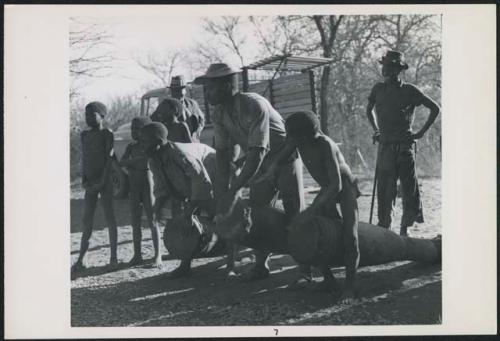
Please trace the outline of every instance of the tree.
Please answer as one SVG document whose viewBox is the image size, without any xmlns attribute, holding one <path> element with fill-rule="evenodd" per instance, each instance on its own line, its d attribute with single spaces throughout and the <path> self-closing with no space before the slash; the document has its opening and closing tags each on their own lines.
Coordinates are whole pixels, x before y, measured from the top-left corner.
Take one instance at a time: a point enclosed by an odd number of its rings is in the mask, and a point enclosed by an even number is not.
<svg viewBox="0 0 500 341">
<path fill-rule="evenodd" d="M 208 33 L 215 37 L 219 44 L 237 57 L 243 67 L 245 64 L 245 57 L 243 47 L 247 39 L 245 35 L 238 29 L 242 23 L 242 17 L 234 16 L 223 16 L 219 19 L 214 19 L 204 18 L 204 30 Z M 204 47 L 206 47 L 205 43 Z"/>
<path fill-rule="evenodd" d="M 334 56 L 334 49 L 333 49 L 335 41 L 343 16 L 328 15 L 328 16 L 316 15 L 312 17 L 319 33 L 321 40 L 321 45 L 323 57 L 330 58 Z M 320 85 L 320 102 L 319 113 L 321 121 L 321 127 L 325 134 L 328 134 L 329 129 L 328 128 L 329 104 L 327 99 L 329 88 L 331 68 L 331 65 L 326 65 L 322 71 Z"/>
<path fill-rule="evenodd" d="M 106 77 L 112 68 L 112 63 L 115 59 L 112 47 L 112 42 L 113 36 L 101 25 L 96 22 L 81 19 L 71 18 L 71 22 L 69 34 L 69 41 L 70 55 L 69 68 L 71 80 L 70 93 L 70 99 L 74 99 L 86 79 L 94 77 Z"/>
<path fill-rule="evenodd" d="M 158 53 L 151 51 L 143 57 L 135 56 L 134 59 L 136 63 L 146 71 L 155 77 L 158 82 L 160 87 L 165 87 L 169 85 L 172 77 L 179 68 L 184 56 L 184 52 L 180 50 L 168 50 L 163 53 Z"/>
</svg>

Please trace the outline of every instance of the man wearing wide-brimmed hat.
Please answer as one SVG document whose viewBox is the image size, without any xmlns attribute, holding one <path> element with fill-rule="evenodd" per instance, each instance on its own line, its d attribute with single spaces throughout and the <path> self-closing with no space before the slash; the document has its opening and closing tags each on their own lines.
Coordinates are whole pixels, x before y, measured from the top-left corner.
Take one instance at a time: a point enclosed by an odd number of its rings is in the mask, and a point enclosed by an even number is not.
<svg viewBox="0 0 500 341">
<path fill-rule="evenodd" d="M 205 122 L 205 115 L 201 110 L 197 102 L 193 99 L 186 97 L 186 84 L 183 75 L 178 75 L 173 77 L 172 77 L 170 85 L 171 96 L 181 101 L 183 105 L 185 110 L 185 114 L 186 122 L 190 130 L 191 135 L 194 142 L 199 142 L 200 140 L 201 131 L 203 130 Z"/>
<path fill-rule="evenodd" d="M 415 85 L 404 82 L 399 78 L 400 72 L 409 68 L 408 64 L 404 60 L 404 56 L 401 52 L 389 50 L 379 62 L 382 66 L 382 74 L 385 80 L 376 84 L 372 89 L 368 99 L 367 116 L 375 132 L 373 136 L 374 141 L 379 141 L 377 161 L 377 173 L 378 187 L 377 191 L 378 209 L 378 225 L 387 228 L 391 227 L 393 208 L 397 194 L 397 180 L 399 179 L 402 191 L 403 211 L 401 222 L 400 235 L 407 235 L 407 228 L 414 224 L 423 222 L 423 214 L 415 166 L 415 156 L 414 141 L 423 137 L 440 113 L 440 108 L 432 99 L 422 93 Z M 428 119 L 418 132 L 414 133 L 411 128 L 415 107 L 422 105 L 431 110 Z M 372 109 L 375 109 L 375 116 Z"/>
<path fill-rule="evenodd" d="M 235 69 L 224 63 L 217 63 L 209 66 L 206 74 L 195 79 L 195 83 L 200 83 L 206 86 L 208 100 L 210 104 L 215 106 L 213 118 L 216 154 L 217 154 L 216 193 L 218 220 L 222 221 L 229 216 L 239 192 L 242 187 L 249 185 L 250 189 L 250 201 L 252 206 L 265 206 L 270 204 L 279 191 L 282 199 L 285 212 L 290 219 L 304 207 L 304 202 L 301 161 L 295 153 L 276 169 L 275 176 L 266 181 L 253 184 L 250 180 L 266 171 L 272 163 L 273 159 L 285 145 L 285 131 L 284 122 L 281 116 L 271 105 L 267 99 L 255 93 L 243 93 L 238 91 L 238 76 L 239 70 Z M 246 155 L 246 161 L 239 175 L 230 180 L 230 162 L 232 158 L 232 151 L 235 145 L 239 145 Z M 268 253 L 261 251 L 256 251 L 256 265 L 250 273 L 250 279 L 266 278 L 269 274 L 267 265 Z"/>
</svg>

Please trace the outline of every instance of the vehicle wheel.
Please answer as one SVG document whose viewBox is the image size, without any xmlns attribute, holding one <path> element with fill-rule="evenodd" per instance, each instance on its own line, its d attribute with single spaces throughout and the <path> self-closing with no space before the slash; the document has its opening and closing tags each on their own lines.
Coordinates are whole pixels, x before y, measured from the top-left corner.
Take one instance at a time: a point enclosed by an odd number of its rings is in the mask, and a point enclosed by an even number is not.
<svg viewBox="0 0 500 341">
<path fill-rule="evenodd" d="M 129 189 L 128 179 L 127 176 L 116 162 L 113 162 L 111 172 L 111 178 L 113 186 L 113 193 L 116 198 L 123 198 L 127 196 Z"/>
</svg>

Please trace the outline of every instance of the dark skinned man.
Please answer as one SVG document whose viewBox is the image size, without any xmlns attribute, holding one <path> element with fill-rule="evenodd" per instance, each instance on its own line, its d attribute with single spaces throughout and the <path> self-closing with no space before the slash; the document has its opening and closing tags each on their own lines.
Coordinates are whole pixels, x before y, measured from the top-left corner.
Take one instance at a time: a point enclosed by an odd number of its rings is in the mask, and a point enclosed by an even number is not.
<svg viewBox="0 0 500 341">
<path fill-rule="evenodd" d="M 414 142 L 424 136 L 439 114 L 440 108 L 432 99 L 425 95 L 414 85 L 402 81 L 399 77 L 401 71 L 408 69 L 408 64 L 404 62 L 402 53 L 395 51 L 387 51 L 386 55 L 379 61 L 382 65 L 382 74 L 385 81 L 377 83 L 372 89 L 368 100 L 367 113 L 368 118 L 375 132 L 373 136 L 374 141 L 379 141 L 377 168 L 378 166 L 378 188 L 377 192 L 378 206 L 378 225 L 387 228 L 391 227 L 393 209 L 397 193 L 397 179 L 401 183 L 403 206 L 400 234 L 407 235 L 407 229 L 416 222 L 420 223 L 424 222 L 415 164 L 415 153 Z M 415 107 L 422 105 L 431 110 L 428 119 L 419 131 L 415 133 L 411 129 Z"/>
<path fill-rule="evenodd" d="M 265 206 L 270 204 L 279 191 L 283 200 L 284 209 L 288 219 L 292 218 L 304 208 L 304 202 L 301 161 L 296 153 L 289 158 L 276 172 L 274 177 L 269 180 L 253 184 L 250 180 L 267 170 L 274 158 L 285 145 L 285 131 L 284 122 L 281 116 L 265 98 L 255 93 L 243 93 L 238 90 L 238 70 L 234 69 L 223 63 L 211 64 L 205 75 L 196 78 L 195 82 L 206 86 L 209 103 L 215 106 L 213 117 L 217 166 L 217 171 L 215 185 L 215 194 L 217 202 L 217 221 L 223 221 L 230 215 L 240 189 L 248 185 L 250 189 L 250 206 Z M 265 250 L 256 250 L 256 264 L 247 277 L 249 280 L 266 278 L 269 274 L 267 263 L 269 252 Z M 238 176 L 230 180 L 233 151 L 237 144 L 246 154 L 246 161 Z"/>
</svg>

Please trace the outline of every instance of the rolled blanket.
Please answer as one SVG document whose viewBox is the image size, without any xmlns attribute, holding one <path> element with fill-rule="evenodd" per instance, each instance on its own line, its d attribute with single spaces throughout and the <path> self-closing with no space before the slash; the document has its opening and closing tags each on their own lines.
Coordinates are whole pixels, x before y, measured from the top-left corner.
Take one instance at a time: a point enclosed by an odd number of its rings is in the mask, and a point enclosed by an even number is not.
<svg viewBox="0 0 500 341">
<path fill-rule="evenodd" d="M 175 218 L 166 226 L 164 235 L 165 245 L 170 253 L 179 257 L 189 255 L 195 258 L 210 257 L 224 255 L 224 239 L 247 247 L 279 254 L 290 254 L 299 264 L 340 266 L 344 266 L 344 246 L 342 238 L 342 220 L 321 216 L 303 216 L 287 226 L 287 221 L 284 213 L 280 210 L 270 207 L 257 207 L 249 208 L 246 202 L 241 200 L 237 204 L 230 218 L 223 222 L 219 222 L 216 228 L 212 222 L 205 221 L 201 223 L 197 218 L 190 222 L 184 218 Z M 408 260 L 429 263 L 439 262 L 441 258 L 441 244 L 440 239 L 434 240 L 403 237 L 387 229 L 366 223 L 360 222 L 358 228 L 358 233 L 360 256 L 359 266 L 377 265 L 391 262 Z M 192 231 L 192 237 L 183 237 L 180 232 L 184 227 Z M 218 235 L 217 241 L 212 247 L 209 241 L 213 239 L 214 229 Z"/>
<path fill-rule="evenodd" d="M 293 222 L 290 226 L 287 240 L 288 252 L 296 261 L 303 264 L 318 265 L 327 264 L 333 266 L 344 266 L 344 247 L 342 239 L 342 221 L 320 216 L 309 216 Z M 377 265 L 397 261 L 403 261 L 407 260 L 428 263 L 434 263 L 440 261 L 441 255 L 441 244 L 439 240 L 420 239 L 400 236 L 388 229 L 366 223 L 360 222 L 358 228 L 360 259 L 359 266 Z"/>
</svg>

